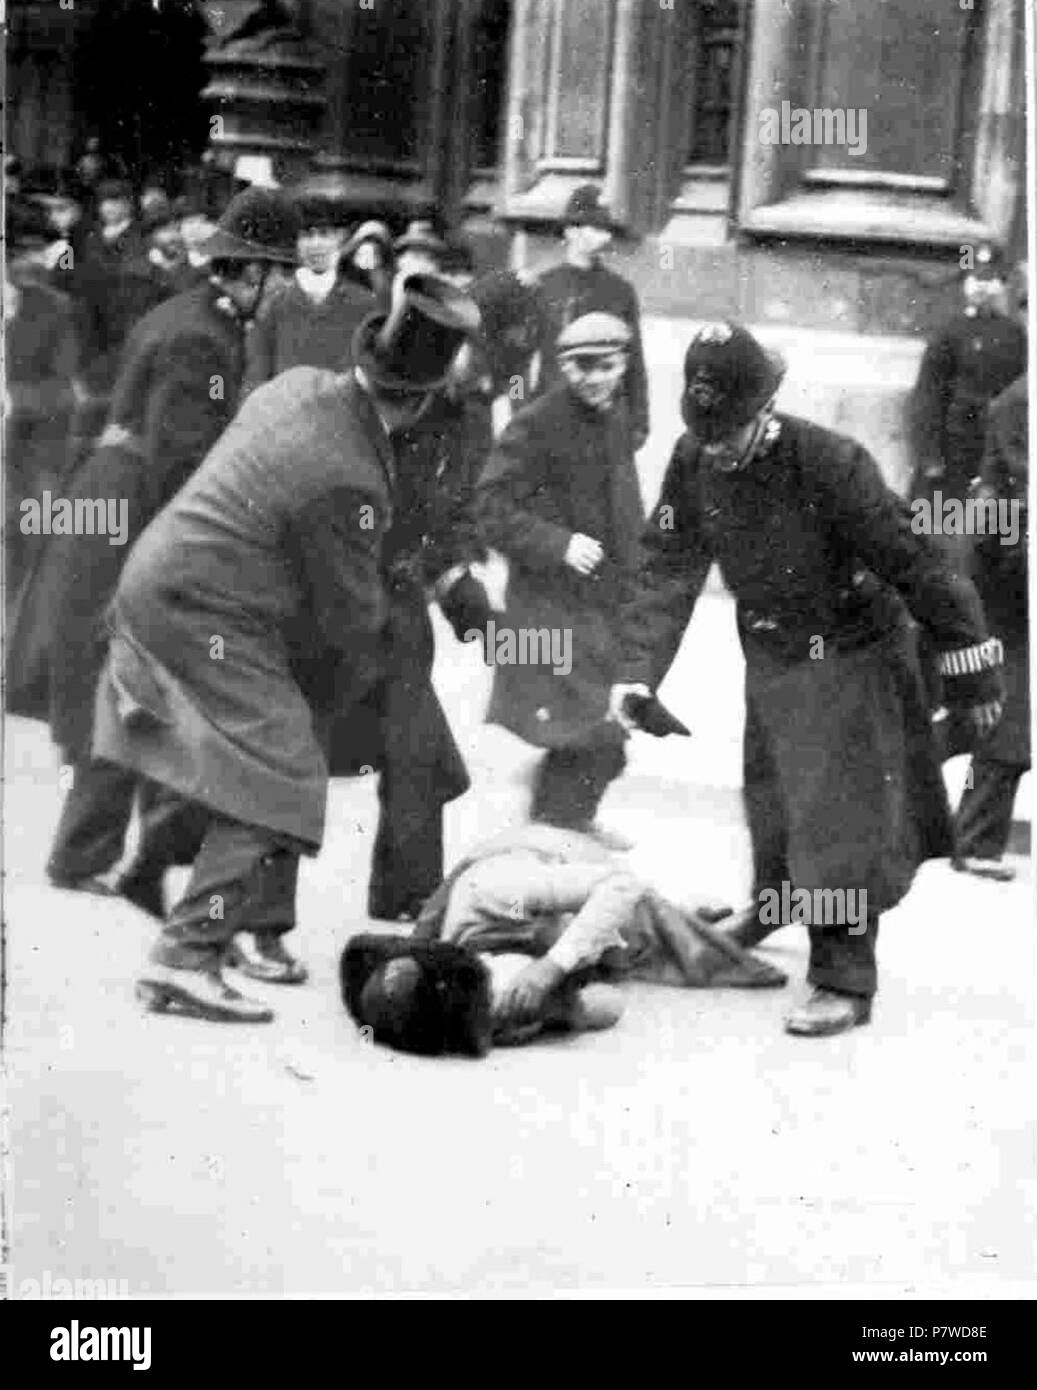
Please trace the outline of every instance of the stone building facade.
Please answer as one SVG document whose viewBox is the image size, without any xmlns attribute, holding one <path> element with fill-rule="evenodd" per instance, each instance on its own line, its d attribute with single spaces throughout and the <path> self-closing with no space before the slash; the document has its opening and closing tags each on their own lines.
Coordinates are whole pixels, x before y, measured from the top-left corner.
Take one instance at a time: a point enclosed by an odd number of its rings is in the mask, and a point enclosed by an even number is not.
<svg viewBox="0 0 1037 1390">
<path fill-rule="evenodd" d="M 807 399 L 814 414 L 884 439 L 898 478 L 905 467 L 898 422 L 923 339 L 956 297 L 961 249 L 991 239 L 1013 257 L 1025 249 L 1024 0 L 199 0 L 49 0 L 8 0 L 8 142 L 28 159 L 59 160 L 92 123 L 146 162 L 156 131 L 170 128 L 159 106 L 205 99 L 199 117 L 180 116 L 184 149 L 208 141 L 208 159 L 226 169 L 263 160 L 280 182 L 304 181 L 341 199 L 344 217 L 381 212 L 397 221 L 433 206 L 472 235 L 488 263 L 534 263 L 557 254 L 558 221 L 568 193 L 580 182 L 599 182 L 617 228 L 616 266 L 635 283 L 661 348 L 680 324 L 731 313 L 794 345 L 807 333 L 814 375 L 832 382 Z M 172 95 L 163 30 L 182 46 Z M 190 43 L 208 45 L 204 68 L 192 66 Z M 132 114 L 150 100 L 151 122 Z M 112 41 L 114 17 L 128 39 Z"/>
</svg>

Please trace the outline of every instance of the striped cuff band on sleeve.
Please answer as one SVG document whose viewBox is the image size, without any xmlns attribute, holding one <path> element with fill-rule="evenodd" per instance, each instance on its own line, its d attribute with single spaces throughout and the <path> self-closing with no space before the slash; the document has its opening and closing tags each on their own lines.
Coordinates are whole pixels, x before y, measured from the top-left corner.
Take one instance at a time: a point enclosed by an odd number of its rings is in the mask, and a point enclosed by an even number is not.
<svg viewBox="0 0 1037 1390">
<path fill-rule="evenodd" d="M 1003 646 L 1000 638 L 992 637 L 971 646 L 942 653 L 938 665 L 939 673 L 944 676 L 958 676 L 968 674 L 976 674 L 986 670 L 990 670 L 1003 664 Z"/>
</svg>

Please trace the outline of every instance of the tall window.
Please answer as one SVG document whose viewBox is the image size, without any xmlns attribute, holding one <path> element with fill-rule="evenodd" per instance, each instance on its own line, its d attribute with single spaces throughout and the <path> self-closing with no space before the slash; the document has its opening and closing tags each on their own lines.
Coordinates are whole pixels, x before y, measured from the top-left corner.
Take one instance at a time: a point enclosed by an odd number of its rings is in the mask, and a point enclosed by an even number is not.
<svg viewBox="0 0 1037 1390">
<path fill-rule="evenodd" d="M 696 32 L 691 124 L 687 166 L 689 173 L 707 169 L 727 172 L 732 124 L 737 100 L 737 78 L 742 37 L 740 0 L 696 0 Z"/>
<path fill-rule="evenodd" d="M 489 174 L 496 169 L 499 160 L 508 63 L 507 41 L 511 14 L 511 0 L 481 0 L 473 28 L 472 61 L 473 87 L 470 111 L 472 134 L 472 168 L 479 174 Z"/>
</svg>

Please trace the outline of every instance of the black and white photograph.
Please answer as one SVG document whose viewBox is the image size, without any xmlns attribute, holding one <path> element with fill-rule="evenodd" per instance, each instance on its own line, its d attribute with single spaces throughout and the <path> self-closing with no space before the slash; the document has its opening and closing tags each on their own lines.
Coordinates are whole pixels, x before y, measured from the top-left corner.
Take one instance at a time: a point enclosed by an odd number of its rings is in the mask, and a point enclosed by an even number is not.
<svg viewBox="0 0 1037 1390">
<path fill-rule="evenodd" d="M 713 1302 L 861 1300 L 852 1333 L 814 1350 L 813 1375 L 867 1361 L 994 1362 L 983 1305 L 1037 1297 L 1037 940 L 1033 867 L 1028 548 L 1034 41 L 1033 0 L 5 0 L 3 182 L 3 621 L 0 1299 L 60 1302 L 36 1351 L 46 1363 L 114 1360 L 158 1371 L 183 1354 L 119 1301 L 688 1299 Z M 912 1315 L 911 1300 L 961 1305 L 968 1316 Z M 189 1364 L 231 1370 L 230 1343 Z"/>
</svg>

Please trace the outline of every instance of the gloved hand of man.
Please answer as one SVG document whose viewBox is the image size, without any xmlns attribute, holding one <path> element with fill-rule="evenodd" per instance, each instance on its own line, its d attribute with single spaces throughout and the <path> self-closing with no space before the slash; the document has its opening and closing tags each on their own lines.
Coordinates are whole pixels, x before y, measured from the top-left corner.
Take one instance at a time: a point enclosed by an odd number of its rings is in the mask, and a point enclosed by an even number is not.
<svg viewBox="0 0 1037 1390">
<path fill-rule="evenodd" d="M 478 631 L 485 646 L 486 625 L 494 613 L 485 587 L 467 571 L 440 599 L 440 608 L 459 641 L 469 641 L 468 634 L 474 630 Z"/>
</svg>

